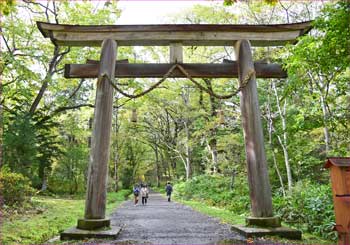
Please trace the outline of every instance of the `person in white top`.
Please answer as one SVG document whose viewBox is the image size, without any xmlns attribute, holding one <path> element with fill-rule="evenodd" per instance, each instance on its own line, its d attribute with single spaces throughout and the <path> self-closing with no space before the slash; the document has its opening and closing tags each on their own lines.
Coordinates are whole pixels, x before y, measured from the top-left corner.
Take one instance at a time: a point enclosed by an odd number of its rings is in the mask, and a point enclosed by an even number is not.
<svg viewBox="0 0 350 245">
<path fill-rule="evenodd" d="M 147 203 L 148 196 L 149 192 L 147 185 L 142 185 L 140 193 L 142 198 L 142 205 L 146 205 Z"/>
</svg>

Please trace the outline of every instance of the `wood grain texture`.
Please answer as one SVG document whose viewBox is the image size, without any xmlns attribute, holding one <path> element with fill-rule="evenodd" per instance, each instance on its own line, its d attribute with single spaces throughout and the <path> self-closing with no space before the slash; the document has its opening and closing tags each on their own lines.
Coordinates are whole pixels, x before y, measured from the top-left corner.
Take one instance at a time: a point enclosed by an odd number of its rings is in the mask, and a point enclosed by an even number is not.
<svg viewBox="0 0 350 245">
<path fill-rule="evenodd" d="M 117 51 L 117 46 L 115 41 L 110 39 L 103 41 L 102 46 L 96 93 L 93 130 L 92 137 L 92 145 L 90 155 L 87 189 L 85 212 L 85 219 L 105 219 L 106 198 L 107 188 L 108 167 L 110 143 L 110 136 L 112 124 L 113 89 L 108 80 L 109 79 L 114 77 Z"/>
<path fill-rule="evenodd" d="M 261 116 L 258 100 L 258 96 L 256 78 L 253 72 L 254 70 L 254 65 L 252 60 L 252 56 L 250 44 L 248 40 L 243 40 L 236 43 L 235 51 L 238 62 L 238 70 L 239 78 L 241 83 L 251 74 L 247 84 L 242 90 L 240 104 L 245 143 L 248 174 L 248 178 L 252 215 L 255 217 L 273 217 L 272 202 L 272 198 L 267 166 L 264 144 Z"/>
<path fill-rule="evenodd" d="M 183 48 L 181 43 L 174 43 L 170 45 L 169 50 L 169 55 L 170 57 L 169 62 L 172 63 L 183 63 Z"/>
<path fill-rule="evenodd" d="M 336 225 L 338 226 L 337 230 L 343 229 L 347 232 L 349 237 L 350 229 L 350 166 L 342 167 L 333 165 L 330 167 L 331 173 L 330 172 L 331 177 L 332 189 L 334 206 L 335 218 Z"/>
<path fill-rule="evenodd" d="M 252 41 L 252 45 L 258 46 L 283 45 L 287 43 L 294 43 L 297 37 L 309 31 L 311 27 L 311 22 L 305 22 L 289 24 L 269 25 L 201 25 L 196 24 L 192 25 L 91 25 L 87 26 L 75 25 L 60 25 L 41 22 L 37 22 L 37 26 L 44 36 L 50 38 L 53 43 L 64 46 L 99 46 L 104 39 L 113 39 L 117 41 L 119 46 L 134 46 L 138 45 L 145 46 L 169 45 L 175 42 L 180 42 L 185 46 L 213 46 L 232 45 L 233 40 L 247 39 Z"/>
<path fill-rule="evenodd" d="M 231 78 L 238 77 L 238 73 L 237 62 L 231 62 L 233 63 L 211 64 L 201 64 L 187 63 L 181 64 L 193 78 Z M 116 66 L 115 77 L 120 78 L 160 78 L 175 64 L 133 64 L 117 63 Z M 99 63 L 90 63 L 88 64 L 65 64 L 65 78 L 96 78 L 98 74 Z M 256 72 L 256 77 L 261 78 L 286 78 L 287 74 L 279 64 L 257 63 L 254 64 Z M 168 77 L 182 78 L 186 76 L 177 69 Z"/>
</svg>

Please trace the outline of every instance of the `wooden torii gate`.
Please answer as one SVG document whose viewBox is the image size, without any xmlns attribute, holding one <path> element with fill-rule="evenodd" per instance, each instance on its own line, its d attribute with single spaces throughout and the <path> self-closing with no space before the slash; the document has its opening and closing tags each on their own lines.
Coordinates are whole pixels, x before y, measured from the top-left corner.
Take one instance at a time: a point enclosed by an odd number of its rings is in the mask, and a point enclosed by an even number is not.
<svg viewBox="0 0 350 245">
<path fill-rule="evenodd" d="M 98 78 L 96 96 L 93 128 L 84 219 L 79 219 L 77 229 L 92 230 L 110 226 L 110 220 L 105 217 L 107 176 L 112 118 L 113 90 L 111 82 L 114 78 L 161 77 L 175 64 L 181 64 L 181 68 L 177 67 L 170 73 L 168 77 L 186 77 L 217 78 L 238 77 L 242 86 L 240 103 L 244 134 L 247 164 L 249 189 L 251 202 L 251 217 L 247 218 L 247 225 L 280 227 L 280 219 L 273 215 L 271 190 L 269 181 L 258 98 L 256 78 L 285 78 L 286 74 L 278 64 L 254 63 L 252 57 L 251 46 L 278 46 L 296 42 L 298 37 L 308 32 L 311 28 L 310 22 L 273 25 L 131 25 L 90 25 L 86 26 L 76 25 L 65 25 L 37 22 L 37 25 L 43 36 L 50 39 L 54 45 L 71 46 L 102 46 L 100 62 L 81 64 L 69 64 L 65 66 L 65 78 Z M 222 64 L 185 64 L 182 60 L 182 46 L 235 46 L 236 61 Z M 170 46 L 170 63 L 164 64 L 131 64 L 116 61 L 118 46 Z M 187 75 L 180 69 L 186 70 Z"/>
</svg>

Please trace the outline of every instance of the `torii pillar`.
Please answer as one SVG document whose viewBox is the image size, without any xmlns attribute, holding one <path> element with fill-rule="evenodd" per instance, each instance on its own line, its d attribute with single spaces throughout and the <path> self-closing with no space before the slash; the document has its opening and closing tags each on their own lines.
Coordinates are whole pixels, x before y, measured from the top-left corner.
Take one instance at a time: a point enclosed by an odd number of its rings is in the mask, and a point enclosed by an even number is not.
<svg viewBox="0 0 350 245">
<path fill-rule="evenodd" d="M 246 83 L 244 88 L 241 91 L 241 97 L 240 104 L 245 143 L 247 167 L 248 171 L 248 181 L 250 193 L 252 217 L 273 217 L 272 202 L 272 196 L 270 187 L 264 143 L 262 126 L 261 121 L 261 115 L 258 100 L 258 95 L 257 88 L 254 65 L 252 58 L 250 43 L 248 40 L 241 40 L 236 42 L 236 47 L 235 47 L 237 63 L 238 63 L 238 74 L 241 86 Z"/>
<path fill-rule="evenodd" d="M 116 58 L 117 54 L 117 45 L 116 41 L 109 39 L 105 39 L 102 43 L 102 48 L 101 53 L 96 92 L 93 128 L 91 149 L 89 163 L 86 198 L 84 219 L 78 219 L 78 224 L 76 228 L 72 228 L 62 233 L 61 234 L 61 240 L 66 240 L 90 238 L 116 238 L 120 230 L 118 227 L 110 227 L 110 219 L 105 217 L 107 188 L 108 166 L 110 147 L 110 139 L 112 123 L 113 93 L 113 88 L 110 83 L 110 80 L 114 79 L 115 75 Z"/>
<path fill-rule="evenodd" d="M 257 87 L 254 64 L 252 57 L 251 46 L 249 40 L 238 40 L 235 45 L 235 51 L 238 68 L 239 85 L 243 87 L 241 91 L 240 105 L 244 136 L 248 177 L 249 191 L 251 203 L 251 216 L 246 218 L 246 226 L 233 226 L 232 228 L 237 231 L 246 236 L 276 235 L 283 236 L 288 238 L 301 239 L 301 232 L 293 229 L 281 227 L 281 221 L 279 217 L 273 215 L 271 187 L 270 186 L 264 142 L 260 108 L 259 107 Z"/>
</svg>

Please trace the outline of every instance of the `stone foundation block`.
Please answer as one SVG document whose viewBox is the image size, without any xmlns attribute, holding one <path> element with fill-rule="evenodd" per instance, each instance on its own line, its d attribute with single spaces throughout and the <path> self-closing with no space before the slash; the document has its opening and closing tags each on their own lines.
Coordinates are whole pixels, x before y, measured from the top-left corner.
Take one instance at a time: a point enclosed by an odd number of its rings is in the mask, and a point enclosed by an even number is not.
<svg viewBox="0 0 350 245">
<path fill-rule="evenodd" d="M 119 233 L 121 229 L 120 227 L 113 227 L 97 230 L 84 230 L 73 227 L 65 231 L 60 234 L 60 239 L 63 240 L 82 240 L 94 238 L 99 239 L 108 239 L 113 240 L 117 238 Z"/>
<path fill-rule="evenodd" d="M 276 216 L 274 217 L 247 217 L 246 220 L 246 226 L 256 226 L 264 228 L 265 227 L 281 227 L 281 221 L 280 217 Z"/>
<path fill-rule="evenodd" d="M 110 227 L 110 219 L 79 219 L 78 221 L 77 228 L 83 230 L 96 230 L 101 228 Z"/>
</svg>

